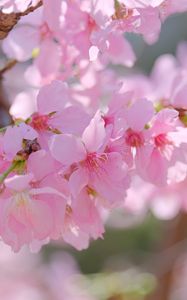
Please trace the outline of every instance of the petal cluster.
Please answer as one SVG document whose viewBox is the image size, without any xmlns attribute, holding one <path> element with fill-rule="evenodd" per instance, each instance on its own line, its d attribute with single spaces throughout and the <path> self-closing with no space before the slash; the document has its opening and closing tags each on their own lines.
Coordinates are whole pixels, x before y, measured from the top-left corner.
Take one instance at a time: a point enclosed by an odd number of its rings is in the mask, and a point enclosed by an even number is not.
<svg viewBox="0 0 187 300">
<path fill-rule="evenodd" d="M 164 108 L 157 113 L 152 102 L 144 98 L 134 99 L 131 93 L 122 93 L 118 92 L 105 111 L 99 110 L 90 113 L 81 106 L 72 103 L 69 87 L 60 81 L 54 81 L 49 85 L 43 87 L 40 91 L 37 98 L 37 109 L 30 117 L 6 128 L 1 135 L 1 173 L 0 234 L 2 239 L 16 251 L 26 244 L 31 246 L 35 242 L 43 244 L 50 240 L 62 239 L 80 250 L 88 247 L 89 239 L 102 238 L 104 231 L 104 211 L 110 211 L 118 207 L 124 207 L 128 190 L 134 177 L 138 176 L 157 187 L 170 185 L 170 170 L 179 163 L 187 163 L 184 153 L 187 142 L 187 130 L 180 120 L 178 111 L 171 108 Z M 177 180 L 181 182 L 184 178 L 179 176 Z"/>
</svg>

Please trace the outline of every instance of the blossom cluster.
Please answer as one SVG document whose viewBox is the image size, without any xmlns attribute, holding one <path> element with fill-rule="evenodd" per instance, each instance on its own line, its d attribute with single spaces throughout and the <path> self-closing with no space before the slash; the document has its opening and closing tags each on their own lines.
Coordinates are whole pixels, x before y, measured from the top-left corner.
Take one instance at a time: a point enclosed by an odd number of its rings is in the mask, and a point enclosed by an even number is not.
<svg viewBox="0 0 187 300">
<path fill-rule="evenodd" d="M 123 33 L 141 34 L 147 43 L 154 43 L 159 35 L 162 22 L 171 14 L 187 10 L 187 1 L 159 0 L 73 0 L 42 0 L 43 4 L 32 13 L 23 17 L 2 42 L 2 49 L 7 56 L 19 62 L 26 62 L 24 76 L 33 94 L 27 107 L 26 101 L 30 90 L 16 95 L 10 112 L 13 117 L 13 124 L 0 130 L 0 236 L 5 243 L 11 246 L 14 251 L 19 251 L 22 246 L 29 245 L 31 249 L 37 250 L 50 240 L 62 239 L 79 250 L 87 248 L 91 239 L 103 238 L 105 217 L 106 213 L 117 208 L 135 208 L 134 193 L 139 192 L 139 181 L 142 188 L 151 192 L 145 195 L 140 191 L 141 198 L 146 199 L 168 191 L 178 191 L 180 187 L 186 186 L 187 162 L 186 93 L 187 89 L 186 72 L 186 44 L 180 44 L 177 55 L 178 61 L 170 56 L 161 57 L 156 63 L 150 78 L 140 74 L 121 78 L 106 66 L 110 63 L 132 67 L 136 58 L 132 47 Z M 3 13 L 23 11 L 30 6 L 37 6 L 41 1 L 20 0 L 3 0 L 0 4 Z M 19 77 L 16 69 L 16 80 Z"/>
<path fill-rule="evenodd" d="M 125 78 L 119 78 L 123 83 L 123 92 L 128 91 L 129 89 L 133 91 L 133 97 L 145 97 L 151 101 L 158 110 L 168 107 L 176 109 L 179 113 L 179 117 L 184 126 L 187 127 L 187 116 L 186 112 L 187 106 L 186 98 L 187 82 L 187 66 L 186 62 L 187 54 L 187 42 L 181 42 L 177 48 L 176 57 L 170 54 L 165 54 L 159 57 L 155 62 L 152 70 L 150 76 L 140 73 L 126 76 Z M 169 185 L 160 187 L 152 185 L 136 176 L 133 180 L 131 187 L 128 192 L 125 204 L 126 209 L 133 213 L 141 215 L 151 208 L 156 217 L 163 219 L 170 219 L 174 217 L 182 210 L 186 212 L 187 206 L 185 194 L 187 184 L 186 175 L 187 165 L 180 162 L 177 169 L 173 168 L 171 181 Z M 180 176 L 178 182 L 178 175 L 183 173 L 183 181 Z M 137 193 L 139 194 L 139 198 L 136 197 Z"/>
<path fill-rule="evenodd" d="M 186 0 L 179 1 L 167 0 L 143 0 L 139 1 L 133 0 L 76 0 L 72 1 L 62 0 L 43 0 L 43 6 L 27 16 L 22 17 L 18 25 L 9 33 L 8 37 L 4 40 L 2 45 L 4 53 L 10 58 L 14 58 L 18 61 L 24 61 L 33 58 L 33 62 L 28 68 L 27 75 L 32 83 L 38 86 L 48 83 L 54 79 L 63 79 L 76 78 L 82 75 L 89 66 L 90 61 L 98 61 L 104 68 L 109 63 L 125 65 L 125 66 L 132 67 L 136 60 L 136 56 L 130 43 L 126 37 L 124 37 L 124 33 L 141 34 L 147 43 L 153 44 L 157 40 L 161 29 L 161 25 L 164 20 L 173 13 L 180 12 L 187 10 L 187 4 Z M 39 1 L 21 0 L 3 0 L 0 6 L 7 7 L 8 11 L 15 10 L 19 10 L 23 11 L 28 5 L 37 5 Z"/>
<path fill-rule="evenodd" d="M 178 174 L 176 182 L 183 181 L 185 174 L 181 164 L 186 164 L 187 131 L 179 117 L 179 112 L 172 108 L 166 108 L 156 111 L 152 102 L 144 98 L 134 100 L 131 92 L 123 93 L 118 92 L 105 110 L 97 110 L 95 114 L 89 113 L 81 106 L 74 103 L 67 85 L 57 80 L 41 89 L 37 98 L 37 111 L 25 120 L 16 120 L 14 126 L 10 126 L 1 133 L 1 173 L 0 234 L 2 239 L 17 252 L 25 243 L 35 248 L 51 239 L 55 240 L 62 237 L 65 242 L 69 243 L 78 249 L 85 249 L 88 245 L 90 238 L 96 239 L 103 236 L 104 231 L 102 211 L 124 206 L 127 190 L 130 186 L 132 178 L 136 175 L 157 186 L 166 186 L 173 181 L 173 167 Z"/>
</svg>

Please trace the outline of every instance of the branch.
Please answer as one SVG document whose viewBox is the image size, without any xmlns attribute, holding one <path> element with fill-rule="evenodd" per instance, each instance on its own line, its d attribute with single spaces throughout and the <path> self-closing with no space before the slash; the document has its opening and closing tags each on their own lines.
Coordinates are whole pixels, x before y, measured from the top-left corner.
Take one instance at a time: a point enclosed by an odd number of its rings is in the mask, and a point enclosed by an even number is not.
<svg viewBox="0 0 187 300">
<path fill-rule="evenodd" d="M 171 295 L 171 291 L 173 283 L 174 275 L 175 264 L 178 257 L 183 253 L 184 249 L 182 246 L 186 245 L 187 227 L 187 216 L 185 213 L 181 213 L 178 217 L 177 222 L 175 228 L 170 228 L 168 232 L 166 234 L 164 243 L 162 247 L 162 251 L 161 252 L 163 251 L 167 253 L 168 251 L 168 257 L 164 259 L 164 255 L 159 255 L 159 259 L 155 262 L 159 266 L 164 266 L 166 261 L 167 264 L 167 260 L 172 260 L 166 271 L 159 275 L 158 276 L 158 283 L 157 290 L 151 295 L 146 298 L 146 300 L 169 300 Z M 173 248 L 173 253 L 169 255 L 169 250 Z M 179 247 L 176 246 L 179 245 Z"/>
<path fill-rule="evenodd" d="M 5 66 L 0 69 L 0 127 L 4 126 L 10 123 L 11 123 L 12 120 L 9 113 L 10 105 L 6 98 L 7 98 L 4 89 L 2 81 L 3 79 L 3 75 L 8 71 L 14 67 L 17 62 L 16 60 L 9 60 L 5 65 Z M 4 131 L 2 130 L 0 129 L 0 131 Z"/>
<path fill-rule="evenodd" d="M 25 16 L 34 11 L 41 6 L 43 5 L 42 0 L 40 0 L 38 4 L 35 6 L 31 6 L 29 7 L 23 12 L 14 13 L 6 14 L 1 11 L 0 12 L 0 40 L 1 40 L 7 37 L 8 34 L 17 23 L 22 16 Z"/>
<path fill-rule="evenodd" d="M 5 72 L 8 72 L 6 71 L 10 70 L 16 65 L 17 61 L 18 60 L 9 60 L 6 64 L 1 70 L 0 68 L 0 80 L 1 80 Z"/>
<path fill-rule="evenodd" d="M 28 9 L 23 12 L 17 13 L 17 15 L 18 13 L 20 17 L 25 16 L 32 12 L 34 12 L 37 8 L 41 7 L 43 3 L 42 0 L 40 0 L 38 4 L 35 6 L 31 6 L 27 8 Z"/>
</svg>

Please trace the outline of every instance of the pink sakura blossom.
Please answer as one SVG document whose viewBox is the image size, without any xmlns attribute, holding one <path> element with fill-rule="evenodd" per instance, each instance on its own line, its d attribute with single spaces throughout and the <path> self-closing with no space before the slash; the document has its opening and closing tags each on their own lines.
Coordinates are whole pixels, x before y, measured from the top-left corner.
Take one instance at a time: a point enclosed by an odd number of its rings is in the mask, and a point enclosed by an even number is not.
<svg viewBox="0 0 187 300">
<path fill-rule="evenodd" d="M 150 0 L 149 3 L 143 3 L 140 1 L 125 1 L 114 1 L 113 8 L 113 14 L 109 16 L 110 20 L 110 25 L 112 30 L 116 30 L 122 32 L 132 32 L 142 34 L 145 39 L 148 43 L 152 43 L 156 41 L 160 32 L 161 26 L 161 21 L 159 17 L 159 12 L 158 8 L 154 7 L 154 5 L 150 6 Z M 149 26 L 147 25 L 149 21 Z M 150 24 L 151 21 L 151 26 Z"/>
<path fill-rule="evenodd" d="M 5 53 L 9 58 L 13 58 L 19 61 L 25 61 L 32 58 L 36 58 L 34 60 L 33 68 L 38 70 L 41 77 L 43 77 L 43 82 L 49 82 L 55 78 L 60 66 L 61 62 L 61 49 L 59 45 L 55 40 L 55 33 L 51 31 L 47 23 L 43 14 L 43 8 L 39 8 L 30 15 L 23 17 L 18 25 L 12 30 L 8 36 L 3 42 L 2 48 Z M 48 58 L 50 54 L 51 59 Z"/>
<path fill-rule="evenodd" d="M 17 94 L 15 97 L 13 102 L 10 108 L 9 112 L 13 119 L 23 119 L 25 120 L 29 118 L 31 114 L 33 114 L 36 110 L 36 91 L 33 89 L 27 89 Z"/>
<path fill-rule="evenodd" d="M 1 130 L 0 139 L 0 235 L 3 241 L 18 252 L 25 244 L 36 250 L 51 240 L 62 239 L 79 250 L 87 248 L 91 239 L 103 238 L 104 228 L 103 210 L 109 211 L 117 207 L 122 207 L 134 214 L 145 214 L 150 208 L 157 217 L 168 219 L 173 217 L 182 209 L 186 211 L 185 191 L 187 172 L 187 133 L 186 122 L 187 66 L 186 43 L 184 42 L 178 47 L 176 57 L 165 54 L 156 61 L 150 76 L 140 74 L 119 78 L 113 70 L 105 68 L 110 63 L 132 67 L 136 59 L 132 46 L 123 34 L 128 33 L 141 34 L 147 43 L 152 44 L 158 39 L 162 23 L 171 14 L 187 10 L 187 1 L 161 0 L 43 0 L 43 6 L 21 19 L 3 42 L 2 48 L 7 57 L 23 62 L 33 59 L 24 72 L 24 78 L 16 71 L 17 78 L 12 93 L 17 95 L 10 110 L 14 124 Z M 0 9 L 5 13 L 25 11 L 28 7 L 37 5 L 39 0 L 1 0 Z M 35 102 L 35 95 L 42 85 Z M 25 78 L 29 84 L 25 89 Z M 19 110 L 20 102 L 24 106 Z M 36 88 L 31 89 L 30 84 Z"/>
<path fill-rule="evenodd" d="M 150 135 L 150 139 L 144 149 L 140 148 L 141 150 L 137 158 L 137 166 L 138 170 L 143 178 L 157 185 L 161 184 L 162 185 L 167 183 L 168 177 L 168 173 L 169 167 L 175 165 L 177 161 L 181 161 L 185 162 L 185 157 L 183 153 L 183 149 L 181 145 L 186 144 L 187 133 L 186 128 L 180 127 L 180 124 L 178 120 L 178 112 L 172 109 L 163 109 L 153 118 L 152 125 L 148 132 Z"/>
<path fill-rule="evenodd" d="M 47 26 L 45 30 L 46 30 L 45 34 L 43 33 L 44 29 L 44 27 L 42 27 L 42 8 L 40 8 L 34 12 L 33 11 L 32 19 L 30 16 L 26 16 L 22 18 L 21 23 L 12 30 L 8 36 L 3 42 L 3 46 L 2 46 L 4 51 L 8 57 L 17 59 L 19 61 L 25 61 L 31 58 L 32 56 L 32 52 L 35 48 L 39 47 L 40 42 L 42 42 L 47 38 L 49 38 L 49 34 L 47 34 Z"/>
<path fill-rule="evenodd" d="M 176 77 L 178 66 L 176 58 L 170 54 L 165 54 L 161 56 L 155 61 L 150 77 L 150 82 L 152 91 L 150 93 L 150 97 L 155 103 L 159 103 L 161 102 L 164 106 L 169 104 L 170 99 L 171 95 L 171 90 L 174 78 Z M 163 83 L 163 79 L 166 75 L 167 80 Z M 171 74 L 168 77 L 167 74 Z"/>
<path fill-rule="evenodd" d="M 177 50 L 177 58 L 170 54 L 165 54 L 160 56 L 155 62 L 153 68 L 149 77 L 142 74 L 128 76 L 127 78 L 122 78 L 123 84 L 122 88 L 123 92 L 131 90 L 133 91 L 133 99 L 139 97 L 139 95 L 151 100 L 155 106 L 167 107 L 171 106 L 178 109 L 186 109 L 186 100 L 185 96 L 186 86 L 186 51 L 186 43 L 181 43 Z M 170 74 L 170 76 L 167 75 Z M 165 78 L 165 80 L 162 79 Z"/>
<path fill-rule="evenodd" d="M 1 215 L 0 230 L 3 240 L 12 247 L 14 251 L 18 251 L 24 244 L 30 244 L 33 239 L 41 241 L 45 240 L 47 238 L 51 238 L 55 239 L 59 237 L 61 233 L 61 229 L 65 213 L 66 197 L 63 193 L 50 186 L 34 185 L 34 180 L 33 175 L 29 173 L 25 175 L 16 175 L 5 180 L 5 190 L 1 196 L 3 200 L 1 203 Z"/>
<path fill-rule="evenodd" d="M 70 244 L 76 248 L 76 249 L 81 250 L 87 248 L 89 244 L 90 238 L 95 239 L 102 238 L 102 234 L 104 233 L 104 228 L 102 220 L 94 198 L 91 194 L 88 194 L 87 190 L 83 189 L 79 194 L 73 201 L 71 206 L 67 206 L 63 232 L 63 237 L 64 241 Z"/>
<path fill-rule="evenodd" d="M 120 153 L 125 161 L 129 166 L 133 165 L 134 156 L 138 156 L 139 151 L 143 148 L 149 138 L 147 134 L 145 127 L 151 120 L 154 114 L 154 110 L 153 106 L 151 102 L 145 99 L 140 99 L 136 101 L 128 107 L 131 102 L 132 97 L 133 93 L 129 92 L 122 96 L 121 94 L 121 100 L 119 97 L 119 100 L 114 107 L 112 102 L 110 108 L 108 115 L 104 116 L 106 127 L 108 122 L 108 124 L 113 127 L 112 130 L 112 138 L 108 146 L 111 151 L 116 151 Z M 114 112 L 111 114 L 112 110 Z"/>
<path fill-rule="evenodd" d="M 186 109 L 186 100 L 185 96 L 186 90 L 186 61 L 187 57 L 186 52 L 186 43 L 182 41 L 179 45 L 177 49 L 176 57 L 170 54 L 165 54 L 160 56 L 155 62 L 152 70 L 150 76 L 146 76 L 143 74 L 135 74 L 119 78 L 123 84 L 122 85 L 120 92 L 124 93 L 128 91 L 133 91 L 132 97 L 135 101 L 138 97 L 144 97 L 151 100 L 156 107 L 162 106 L 160 108 L 172 106 L 177 109 Z M 165 78 L 165 80 L 162 79 Z"/>
<path fill-rule="evenodd" d="M 111 70 L 103 68 L 103 65 L 98 62 L 99 61 L 95 61 L 84 65 L 83 63 L 82 69 L 80 66 L 79 75 L 79 81 L 71 86 L 71 94 L 73 99 L 73 103 L 77 103 L 85 108 L 88 113 L 92 113 L 94 114 L 97 110 L 100 103 L 101 99 L 105 98 L 110 99 L 117 89 L 118 91 L 118 83 L 116 79 L 116 74 Z"/>
<path fill-rule="evenodd" d="M 177 53 L 176 58 L 170 54 L 163 55 L 157 59 L 154 65 L 151 75 L 151 83 L 153 91 L 150 95 L 154 102 L 160 104 L 165 107 L 172 105 L 175 109 L 185 109 L 187 105 L 185 95 L 187 87 L 186 76 L 186 43 L 182 42 L 177 49 Z M 168 79 L 164 83 L 163 80 L 164 77 Z M 167 76 L 168 73 L 171 76 Z"/>
<path fill-rule="evenodd" d="M 186 150 L 187 132 L 180 121 L 176 110 L 166 108 L 156 113 L 152 102 L 146 99 L 135 99 L 132 92 L 112 92 L 113 98 L 106 112 L 97 111 L 95 115 L 86 113 L 82 106 L 73 103 L 72 96 L 67 85 L 59 81 L 55 81 L 40 90 L 37 100 L 37 112 L 24 122 L 7 128 L 1 136 L 1 155 L 2 173 L 1 192 L 2 200 L 0 210 L 1 217 L 0 232 L 2 239 L 17 252 L 25 243 L 31 246 L 45 243 L 50 239 L 57 239 L 61 237 L 68 243 L 80 250 L 87 248 L 90 240 L 102 237 L 104 230 L 101 212 L 102 208 L 109 209 L 124 206 L 127 195 L 126 209 L 132 209 L 128 201 L 129 195 L 133 195 L 132 188 L 127 192 L 133 178 L 138 174 L 144 180 L 152 183 L 150 190 L 151 194 L 155 186 L 168 185 L 183 182 L 187 176 L 186 159 Z M 17 165 L 6 174 L 9 167 L 14 165 L 17 160 L 22 162 L 21 168 Z M 45 227 L 44 213 L 50 220 Z M 40 221 L 41 223 L 40 229 L 36 230 Z M 148 195 L 146 195 L 145 206 L 147 203 Z"/>
<path fill-rule="evenodd" d="M 90 118 L 88 114 L 80 107 L 71 105 L 72 100 L 68 86 L 60 81 L 53 81 L 52 83 L 43 87 L 40 91 L 37 98 L 37 112 L 32 115 L 29 121 L 30 126 L 32 126 L 38 133 L 38 140 L 40 144 L 47 146 L 47 141 L 51 135 L 56 132 L 60 133 L 62 132 L 75 134 L 80 135 L 83 131 L 86 126 L 89 122 Z"/>
<path fill-rule="evenodd" d="M 82 135 L 82 141 L 78 139 L 74 136 L 65 134 L 53 136 L 50 145 L 50 149 L 53 157 L 65 166 L 69 166 L 76 164 L 74 170 L 70 176 L 69 181 L 70 188 L 72 195 L 76 198 L 84 187 L 88 186 L 95 195 L 95 192 L 105 205 L 110 207 L 118 205 L 124 201 L 125 192 L 128 186 L 127 166 L 119 153 L 113 152 L 105 152 L 107 138 L 104 126 L 104 122 L 98 112 L 84 131 Z"/>
<path fill-rule="evenodd" d="M 134 52 L 128 40 L 124 38 L 123 33 L 128 32 L 132 32 L 143 35 L 144 39 L 149 43 L 155 42 L 159 35 L 161 27 L 161 22 L 160 15 L 166 7 L 171 6 L 173 8 L 168 10 L 167 15 L 176 11 L 186 10 L 185 4 L 176 5 L 167 1 L 126 1 L 122 0 L 118 1 L 111 0 L 107 2 L 107 6 L 102 0 L 83 1 L 77 0 L 67 4 L 67 1 L 56 0 L 53 2 L 50 0 L 45 0 L 42 8 L 37 9 L 32 15 L 23 17 L 20 22 L 9 34 L 3 43 L 3 50 L 8 57 L 17 59 L 19 61 L 24 61 L 33 57 L 33 63 L 28 68 L 26 75 L 30 82 L 38 86 L 48 83 L 57 78 L 66 79 L 76 75 L 75 65 L 78 70 L 82 61 L 94 61 L 99 59 L 104 66 L 109 62 L 116 64 L 122 64 L 129 67 L 132 67 L 136 59 Z"/>
<path fill-rule="evenodd" d="M 143 180 L 139 176 L 134 176 L 132 182 L 130 189 L 128 190 L 126 199 L 124 207 L 126 212 L 130 213 L 136 217 L 141 216 L 145 216 L 148 210 L 151 210 L 155 217 L 160 219 L 167 220 L 172 219 L 177 216 L 177 215 L 181 209 L 184 210 L 186 209 L 185 192 L 186 187 L 186 183 L 187 182 L 183 181 L 162 187 L 158 187 L 150 183 Z"/>
</svg>

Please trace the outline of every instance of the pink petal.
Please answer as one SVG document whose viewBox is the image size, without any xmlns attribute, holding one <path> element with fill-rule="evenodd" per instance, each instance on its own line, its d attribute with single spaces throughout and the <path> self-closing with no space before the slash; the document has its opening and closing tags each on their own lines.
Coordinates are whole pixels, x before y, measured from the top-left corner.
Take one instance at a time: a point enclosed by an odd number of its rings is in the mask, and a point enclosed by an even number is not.
<svg viewBox="0 0 187 300">
<path fill-rule="evenodd" d="M 114 33 L 116 34 L 111 34 L 109 38 L 109 48 L 107 51 L 106 55 L 108 55 L 111 61 L 115 64 L 120 64 L 124 65 L 128 67 L 132 67 L 134 65 L 136 58 L 135 54 L 132 47 L 129 42 L 125 39 L 123 35 L 121 35 Z"/>
<path fill-rule="evenodd" d="M 160 134 L 161 133 L 166 133 L 173 130 L 175 128 L 177 119 L 179 114 L 176 110 L 172 109 L 164 108 L 166 109 L 163 109 L 159 112 L 156 115 L 153 120 L 153 125 L 151 129 L 155 136 Z"/>
<path fill-rule="evenodd" d="M 28 215 L 27 216 L 28 220 L 30 223 L 34 232 L 34 237 L 38 239 L 44 239 L 49 236 L 53 229 L 53 219 L 51 213 L 50 207 L 44 202 L 36 200 L 36 201 L 33 200 L 29 205 Z"/>
<path fill-rule="evenodd" d="M 74 198 L 76 199 L 76 198 L 80 192 L 88 183 L 88 173 L 83 168 L 79 168 L 79 169 L 72 173 L 72 174 L 69 179 L 69 184 L 71 192 Z"/>
<path fill-rule="evenodd" d="M 72 204 L 73 214 L 74 220 L 76 220 L 76 224 L 85 232 L 89 234 L 92 238 L 96 239 L 100 237 L 101 239 L 103 232 L 104 234 L 104 229 L 103 222 L 96 206 L 95 205 L 94 201 L 90 198 L 86 191 L 86 189 L 83 189 L 76 201 Z"/>
<path fill-rule="evenodd" d="M 79 140 L 75 137 L 73 135 L 67 134 L 62 134 L 54 136 L 53 136 L 50 142 L 50 150 L 53 157 L 64 165 L 70 165 L 73 163 L 78 162 L 85 159 L 86 153 L 86 152 L 84 147 L 80 140 Z"/>
<path fill-rule="evenodd" d="M 82 141 L 83 141 L 85 145 L 87 150 L 90 152 L 94 152 L 98 150 L 102 145 L 104 141 L 106 134 L 104 125 L 104 121 L 101 117 L 99 113 L 96 113 L 95 117 L 93 118 L 88 126 L 84 131 L 82 137 Z"/>
<path fill-rule="evenodd" d="M 44 150 L 40 150 L 35 152 L 30 155 L 28 160 L 27 163 L 27 172 L 32 173 L 34 174 L 34 178 L 38 181 L 42 179 L 47 175 L 53 172 L 55 172 L 55 162 L 54 160 L 49 153 Z"/>
<path fill-rule="evenodd" d="M 69 100 L 69 92 L 68 88 L 66 84 L 60 81 L 55 80 L 50 84 L 43 87 L 40 91 L 38 95 L 37 101 L 38 111 L 41 114 L 48 114 L 54 112 L 62 111 Z"/>
<path fill-rule="evenodd" d="M 55 0 L 55 4 L 53 0 L 44 0 L 44 18 L 52 31 L 57 31 L 60 29 L 61 21 L 60 23 L 62 16 L 62 9 L 63 1 L 61 0 Z"/>
<path fill-rule="evenodd" d="M 8 127 L 4 135 L 3 140 L 3 150 L 6 155 L 8 159 L 12 159 L 17 153 L 18 151 L 22 149 L 22 143 L 23 137 L 18 127 Z M 14 139 L 12 138 L 13 136 L 14 138 Z"/>
<path fill-rule="evenodd" d="M 39 33 L 36 29 L 26 25 L 20 27 L 18 27 L 12 30 L 4 41 L 2 46 L 5 53 L 9 58 L 13 58 L 19 61 L 25 61 L 31 58 L 33 49 L 37 47 L 38 47 L 39 41 Z"/>
<path fill-rule="evenodd" d="M 147 168 L 147 179 L 154 184 L 159 185 L 165 185 L 167 181 L 167 176 L 168 164 L 166 160 L 160 153 L 157 149 L 154 149 L 154 150 L 151 156 L 148 167 Z"/>
<path fill-rule="evenodd" d="M 63 111 L 58 114 L 55 115 L 55 116 L 50 122 L 53 128 L 58 128 L 61 132 L 71 134 L 73 134 L 77 136 L 81 136 L 84 130 L 88 125 L 90 121 L 90 117 L 82 108 L 75 106 L 70 106 L 66 108 Z"/>
<path fill-rule="evenodd" d="M 154 108 L 152 102 L 145 99 L 139 99 L 141 100 L 137 100 L 128 110 L 127 115 L 127 120 L 130 128 L 134 130 L 135 131 L 141 131 L 143 130 L 145 125 L 150 121 L 154 114 Z"/>
<path fill-rule="evenodd" d="M 104 201 L 105 205 L 108 207 L 116 207 L 122 204 L 125 198 L 126 190 L 129 185 L 129 178 L 127 174 L 127 166 L 122 160 L 121 156 L 117 153 L 110 153 L 105 161 L 101 162 L 96 171 L 90 172 L 90 179 L 89 184 L 98 194 Z"/>
<path fill-rule="evenodd" d="M 38 70 L 42 78 L 42 82 L 45 83 L 49 83 L 53 80 L 57 78 L 58 72 L 60 69 L 62 57 L 62 54 L 61 49 L 58 43 L 54 42 L 55 41 L 49 38 L 44 40 L 41 44 L 39 54 L 34 61 L 34 65 Z M 38 73 L 35 70 L 36 74 Z M 50 58 L 50 59 L 47 58 L 51 57 Z"/>
<path fill-rule="evenodd" d="M 18 192 L 21 191 L 25 191 L 23 190 L 29 189 L 29 184 L 32 180 L 33 179 L 33 175 L 32 174 L 29 174 L 25 175 L 16 175 L 6 179 L 5 181 L 5 185 L 6 187 Z"/>
<path fill-rule="evenodd" d="M 64 241 L 76 248 L 76 249 L 80 251 L 81 250 L 87 249 L 89 245 L 89 235 L 86 233 L 82 231 L 77 227 L 75 226 L 74 228 L 73 226 L 69 228 L 64 232 L 63 233 L 63 237 Z"/>
<path fill-rule="evenodd" d="M 24 122 L 20 124 L 19 123 L 18 127 L 23 137 L 23 139 L 33 140 L 37 138 L 38 137 L 38 133 L 30 126 L 24 123 Z"/>
<path fill-rule="evenodd" d="M 146 7 L 148 8 L 142 8 L 138 9 L 138 11 L 140 14 L 140 21 L 141 19 L 140 25 L 137 30 L 139 32 L 137 33 L 142 33 L 146 42 L 150 44 L 154 43 L 158 39 L 161 28 L 161 22 L 159 14 L 159 10 L 150 6 Z"/>
</svg>

